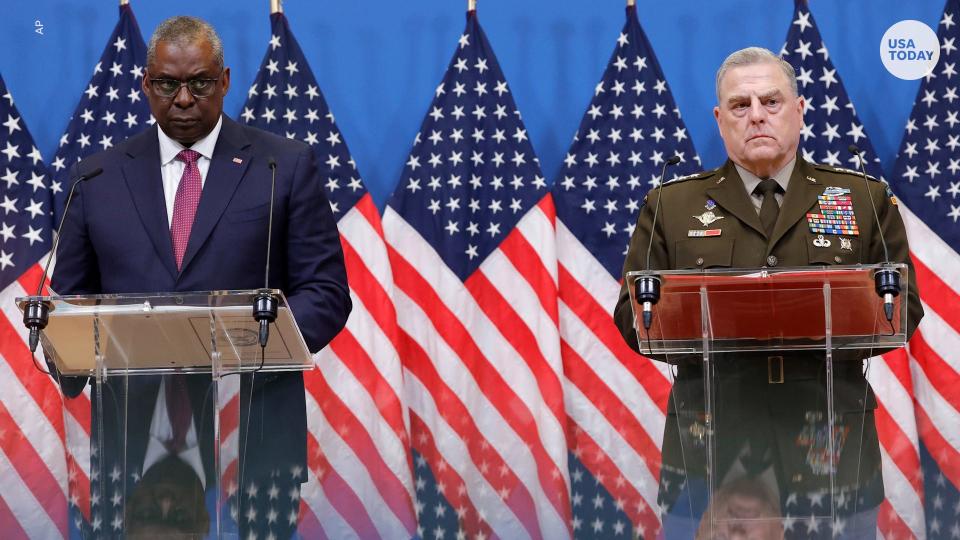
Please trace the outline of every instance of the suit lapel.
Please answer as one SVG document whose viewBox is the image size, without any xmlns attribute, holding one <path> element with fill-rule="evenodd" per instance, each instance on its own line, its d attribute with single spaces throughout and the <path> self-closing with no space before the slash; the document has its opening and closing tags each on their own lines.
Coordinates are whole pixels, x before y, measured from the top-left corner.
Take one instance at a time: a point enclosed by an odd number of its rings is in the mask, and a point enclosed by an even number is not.
<svg viewBox="0 0 960 540">
<path fill-rule="evenodd" d="M 239 125 L 223 116 L 223 123 L 204 184 L 199 204 L 181 267 L 181 274 L 185 271 L 197 253 L 209 236 L 222 215 L 247 169 L 251 159 L 249 151 L 250 143 Z"/>
<path fill-rule="evenodd" d="M 762 235 L 765 233 L 756 210 L 746 192 L 743 182 L 732 161 L 728 160 L 721 172 L 721 177 L 725 180 L 707 189 L 706 193 L 723 209 Z"/>
<path fill-rule="evenodd" d="M 807 177 L 812 177 L 812 171 L 801 157 L 798 157 L 793 171 L 788 186 L 771 239 L 768 243 L 768 254 L 776 244 L 806 213 L 817 201 L 817 196 L 824 188 L 817 183 L 809 181 Z"/>
<path fill-rule="evenodd" d="M 159 145 L 156 125 L 131 144 L 127 154 L 132 158 L 122 168 L 125 180 L 138 213 L 161 262 L 174 279 L 177 275 L 163 189 L 160 165 Z"/>
</svg>

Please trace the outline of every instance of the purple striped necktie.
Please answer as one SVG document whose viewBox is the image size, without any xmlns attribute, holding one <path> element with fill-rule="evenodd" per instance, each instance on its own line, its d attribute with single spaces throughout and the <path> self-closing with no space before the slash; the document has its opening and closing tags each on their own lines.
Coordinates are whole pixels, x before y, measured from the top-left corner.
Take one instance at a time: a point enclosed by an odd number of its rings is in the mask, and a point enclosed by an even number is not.
<svg viewBox="0 0 960 540">
<path fill-rule="evenodd" d="M 180 270 L 199 202 L 202 188 L 200 172 L 197 163 L 200 155 L 196 150 L 184 149 L 178 153 L 176 159 L 183 161 L 185 165 L 178 188 L 176 192 L 170 230 L 177 269 Z"/>
</svg>

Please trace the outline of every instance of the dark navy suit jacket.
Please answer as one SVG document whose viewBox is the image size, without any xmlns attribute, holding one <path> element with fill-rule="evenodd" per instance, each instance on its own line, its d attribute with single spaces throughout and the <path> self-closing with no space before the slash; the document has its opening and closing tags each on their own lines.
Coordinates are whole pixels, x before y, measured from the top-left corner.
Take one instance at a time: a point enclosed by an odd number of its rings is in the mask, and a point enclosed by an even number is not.
<svg viewBox="0 0 960 540">
<path fill-rule="evenodd" d="M 74 168 L 74 176 L 101 166 L 104 173 L 78 186 L 64 226 L 51 287 L 58 294 L 133 293 L 251 289 L 263 287 L 271 180 L 269 156 L 277 162 L 272 246 L 269 286 L 283 290 L 310 350 L 316 353 L 343 328 L 351 307 L 339 235 L 310 147 L 224 118 L 180 271 L 176 270 L 162 186 L 158 135 L 156 126 L 108 150 L 86 158 Z M 243 380 L 243 392 L 253 387 L 249 419 L 240 418 L 246 432 L 248 465 L 306 466 L 306 418 L 302 375 L 298 373 L 262 374 Z M 156 396 L 159 377 L 133 377 L 130 388 L 131 403 L 143 402 L 128 414 L 144 416 L 139 423 L 128 417 L 128 425 L 148 429 L 153 402 L 144 396 Z M 194 408 L 195 419 L 209 421 L 209 398 L 197 377 L 191 377 L 191 395 L 206 405 Z M 66 393 L 70 385 L 82 387 L 85 381 L 64 382 Z M 134 462 L 142 450 L 130 448 Z"/>
</svg>

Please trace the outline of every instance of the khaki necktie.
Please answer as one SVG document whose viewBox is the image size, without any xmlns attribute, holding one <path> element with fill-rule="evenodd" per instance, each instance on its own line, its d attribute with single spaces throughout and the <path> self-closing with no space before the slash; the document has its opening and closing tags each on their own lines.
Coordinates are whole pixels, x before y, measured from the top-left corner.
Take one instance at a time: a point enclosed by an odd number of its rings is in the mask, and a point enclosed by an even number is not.
<svg viewBox="0 0 960 540">
<path fill-rule="evenodd" d="M 759 217 L 768 238 L 771 238 L 779 213 L 779 205 L 774 195 L 783 190 L 777 181 L 771 178 L 767 178 L 760 181 L 754 190 L 754 194 L 761 194 L 763 197 Z"/>
</svg>

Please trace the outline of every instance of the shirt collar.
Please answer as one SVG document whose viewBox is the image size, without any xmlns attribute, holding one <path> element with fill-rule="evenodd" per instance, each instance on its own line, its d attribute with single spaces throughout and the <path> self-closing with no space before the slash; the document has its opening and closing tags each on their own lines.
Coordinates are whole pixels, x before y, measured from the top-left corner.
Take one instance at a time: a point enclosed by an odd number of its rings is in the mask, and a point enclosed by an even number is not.
<svg viewBox="0 0 960 540">
<path fill-rule="evenodd" d="M 187 147 L 172 139 L 158 126 L 158 134 L 160 150 L 161 166 L 166 165 L 175 159 L 178 154 Z M 193 144 L 190 149 L 197 151 L 201 156 L 211 160 L 221 129 L 223 121 L 221 116 L 212 131 L 204 137 Z"/>
<path fill-rule="evenodd" d="M 795 157 L 776 173 L 771 176 L 780 186 L 785 194 L 796 162 L 796 157 Z M 752 195 L 754 190 L 760 182 L 761 178 L 755 175 L 739 165 L 735 163 L 736 169 L 742 179 L 748 195 Z"/>
</svg>

